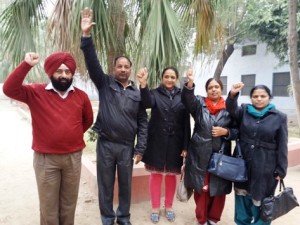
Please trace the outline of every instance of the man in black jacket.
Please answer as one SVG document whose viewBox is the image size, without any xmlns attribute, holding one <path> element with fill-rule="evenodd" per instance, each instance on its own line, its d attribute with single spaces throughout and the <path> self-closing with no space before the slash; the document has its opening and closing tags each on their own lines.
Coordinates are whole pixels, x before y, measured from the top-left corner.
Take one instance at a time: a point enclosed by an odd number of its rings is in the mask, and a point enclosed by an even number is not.
<svg viewBox="0 0 300 225">
<path fill-rule="evenodd" d="M 102 221 L 103 225 L 113 225 L 117 216 L 117 223 L 121 225 L 131 225 L 130 218 L 131 182 L 132 178 L 133 158 L 136 164 L 141 160 L 146 147 L 147 133 L 147 115 L 145 109 L 142 105 L 139 91 L 129 79 L 131 72 L 131 62 L 127 57 L 123 56 L 117 57 L 114 62 L 114 74 L 110 76 L 104 73 L 98 60 L 96 52 L 90 32 L 93 25 L 92 10 L 85 7 L 81 14 L 81 27 L 82 31 L 81 46 L 84 55 L 85 61 L 90 77 L 98 90 L 99 94 L 99 109 L 96 122 L 93 128 L 99 135 L 97 142 L 97 172 L 99 203 Z M 119 191 L 119 205 L 115 214 L 113 207 L 113 193 L 116 168 L 117 172 Z M 135 137 L 137 137 L 137 141 L 134 147 Z"/>
</svg>

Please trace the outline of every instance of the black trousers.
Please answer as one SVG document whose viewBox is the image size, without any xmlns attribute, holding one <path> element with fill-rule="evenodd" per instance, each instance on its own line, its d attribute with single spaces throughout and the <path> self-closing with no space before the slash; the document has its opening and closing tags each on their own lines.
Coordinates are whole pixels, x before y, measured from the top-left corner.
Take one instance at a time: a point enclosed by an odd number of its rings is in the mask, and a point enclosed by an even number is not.
<svg viewBox="0 0 300 225">
<path fill-rule="evenodd" d="M 112 142 L 102 138 L 98 138 L 96 152 L 97 150 L 97 174 L 98 190 L 99 206 L 101 215 L 102 225 L 113 225 L 116 217 L 119 224 L 129 222 L 130 218 L 131 191 L 131 187 L 133 164 L 133 145 L 124 144 Z M 114 186 L 116 174 L 117 169 L 118 189 L 118 195 L 119 205 L 115 214 L 113 207 L 114 190 Z"/>
</svg>

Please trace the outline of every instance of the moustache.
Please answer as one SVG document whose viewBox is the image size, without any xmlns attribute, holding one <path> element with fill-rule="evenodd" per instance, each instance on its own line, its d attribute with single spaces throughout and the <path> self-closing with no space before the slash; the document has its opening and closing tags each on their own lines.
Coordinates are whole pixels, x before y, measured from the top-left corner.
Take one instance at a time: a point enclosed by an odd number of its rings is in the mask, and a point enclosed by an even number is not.
<svg viewBox="0 0 300 225">
<path fill-rule="evenodd" d="M 60 82 L 64 81 L 65 82 L 69 82 L 71 80 L 66 78 L 62 77 L 57 80 Z"/>
</svg>

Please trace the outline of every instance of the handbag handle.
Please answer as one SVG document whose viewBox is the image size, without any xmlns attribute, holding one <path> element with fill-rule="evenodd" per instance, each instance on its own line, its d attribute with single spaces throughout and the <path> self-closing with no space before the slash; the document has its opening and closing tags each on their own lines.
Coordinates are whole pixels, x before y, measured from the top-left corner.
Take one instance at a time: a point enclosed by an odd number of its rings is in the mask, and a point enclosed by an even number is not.
<svg viewBox="0 0 300 225">
<path fill-rule="evenodd" d="M 243 158 L 240 146 L 239 139 L 236 139 L 236 142 L 237 156 L 235 157 L 239 158 Z"/>
<path fill-rule="evenodd" d="M 280 179 L 279 193 L 280 192 L 282 191 L 282 186 L 284 191 L 285 189 L 285 187 L 283 179 Z"/>
<path fill-rule="evenodd" d="M 180 180 L 181 182 L 184 178 L 185 172 L 184 170 L 185 170 L 186 159 L 187 158 L 183 157 L 183 164 L 181 169 L 181 173 Z"/>
<path fill-rule="evenodd" d="M 236 157 L 239 158 L 243 158 L 239 142 L 239 139 L 236 139 L 236 145 L 237 153 Z M 225 146 L 225 142 L 223 140 L 221 147 L 219 151 L 219 153 L 223 154 Z"/>
</svg>

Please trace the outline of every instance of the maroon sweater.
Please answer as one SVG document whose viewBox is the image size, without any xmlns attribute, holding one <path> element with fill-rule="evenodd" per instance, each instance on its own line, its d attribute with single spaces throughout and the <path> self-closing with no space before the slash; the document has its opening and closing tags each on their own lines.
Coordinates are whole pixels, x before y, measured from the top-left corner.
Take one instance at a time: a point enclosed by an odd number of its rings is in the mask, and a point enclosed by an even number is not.
<svg viewBox="0 0 300 225">
<path fill-rule="evenodd" d="M 64 154 L 74 152 L 83 149 L 85 145 L 83 138 L 84 132 L 93 124 L 93 113 L 90 101 L 86 93 L 75 87 L 75 91 L 70 91 L 67 98 L 63 99 L 53 90 L 45 90 L 46 84 L 38 84 L 24 85 L 23 82 L 27 74 L 32 67 L 24 61 L 8 76 L 3 86 L 3 91 L 7 96 L 22 102 L 26 103 L 29 107 L 31 113 L 33 138 L 32 145 L 32 149 L 40 153 L 55 154 Z"/>
</svg>

